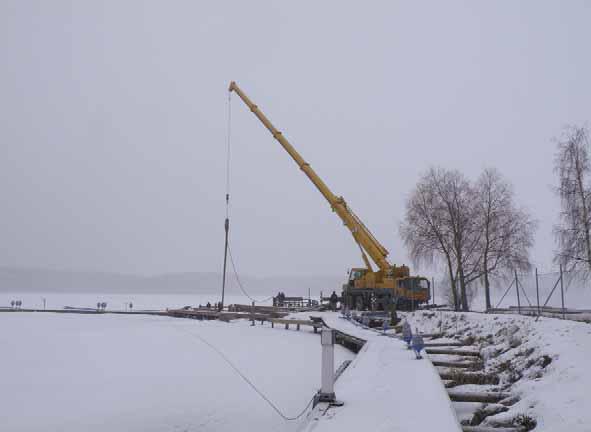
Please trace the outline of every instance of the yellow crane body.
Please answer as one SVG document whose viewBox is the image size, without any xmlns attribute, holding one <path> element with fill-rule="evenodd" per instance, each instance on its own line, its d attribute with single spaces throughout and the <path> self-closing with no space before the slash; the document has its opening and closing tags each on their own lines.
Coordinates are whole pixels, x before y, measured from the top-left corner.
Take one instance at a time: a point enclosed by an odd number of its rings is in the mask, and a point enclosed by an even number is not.
<svg viewBox="0 0 591 432">
<path fill-rule="evenodd" d="M 428 301 L 430 296 L 429 283 L 427 279 L 422 277 L 411 277 L 407 265 L 398 266 L 393 265 L 387 260 L 388 251 L 375 237 L 365 225 L 350 208 L 342 196 L 336 196 L 284 136 L 236 84 L 233 80 L 229 87 L 229 92 L 235 92 L 253 113 L 287 152 L 323 196 L 351 233 L 360 249 L 365 268 L 352 268 L 349 274 L 349 280 L 343 287 L 342 301 L 351 308 L 366 309 L 386 309 L 393 304 L 399 307 L 410 307 Z M 374 262 L 377 267 L 375 272 L 369 259 Z"/>
</svg>

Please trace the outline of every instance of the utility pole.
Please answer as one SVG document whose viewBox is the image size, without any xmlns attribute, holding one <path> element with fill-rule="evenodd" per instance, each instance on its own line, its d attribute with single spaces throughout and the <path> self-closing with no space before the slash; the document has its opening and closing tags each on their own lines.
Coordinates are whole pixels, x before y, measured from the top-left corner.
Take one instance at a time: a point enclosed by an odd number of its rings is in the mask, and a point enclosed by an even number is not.
<svg viewBox="0 0 591 432">
<path fill-rule="evenodd" d="M 225 231 L 225 236 L 224 259 L 223 264 L 222 287 L 222 292 L 220 305 L 219 310 L 223 310 L 224 306 L 224 302 L 226 279 L 226 271 L 227 263 L 228 245 L 229 223 L 228 206 L 229 208 L 229 193 L 226 193 L 226 216 L 224 225 Z"/>
</svg>

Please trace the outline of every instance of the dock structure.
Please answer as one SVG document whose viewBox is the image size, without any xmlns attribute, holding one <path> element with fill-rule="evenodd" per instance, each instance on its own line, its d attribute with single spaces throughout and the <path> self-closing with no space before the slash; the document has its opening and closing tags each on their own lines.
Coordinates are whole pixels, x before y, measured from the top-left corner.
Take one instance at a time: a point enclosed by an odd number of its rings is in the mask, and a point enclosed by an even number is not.
<svg viewBox="0 0 591 432">
<path fill-rule="evenodd" d="M 416 360 L 414 354 L 406 348 L 403 341 L 380 335 L 378 332 L 360 327 L 332 313 L 320 313 L 324 323 L 328 326 L 354 338 L 366 341 L 357 356 L 335 384 L 335 392 L 338 399 L 344 402 L 343 407 L 329 407 L 320 403 L 309 417 L 310 421 L 304 431 L 327 432 L 347 430 L 392 431 L 436 430 L 440 432 L 458 432 L 462 431 L 446 390 L 436 370 L 428 360 Z M 294 319 L 306 315 L 302 313 L 294 315 Z"/>
<path fill-rule="evenodd" d="M 195 308 L 187 307 L 179 309 L 153 310 L 138 310 L 128 311 L 109 309 L 99 309 L 67 306 L 61 309 L 18 308 L 0 308 L 0 312 L 13 313 L 25 312 L 46 313 L 94 314 L 144 315 L 148 315 L 165 316 L 177 318 L 185 318 L 201 320 L 219 320 L 228 322 L 235 319 L 253 319 L 257 321 L 267 321 L 275 318 L 279 319 L 285 316 L 290 312 L 284 309 L 270 306 L 262 306 L 232 305 L 227 310 L 219 311 L 213 308 L 205 308 L 207 307 Z"/>
</svg>

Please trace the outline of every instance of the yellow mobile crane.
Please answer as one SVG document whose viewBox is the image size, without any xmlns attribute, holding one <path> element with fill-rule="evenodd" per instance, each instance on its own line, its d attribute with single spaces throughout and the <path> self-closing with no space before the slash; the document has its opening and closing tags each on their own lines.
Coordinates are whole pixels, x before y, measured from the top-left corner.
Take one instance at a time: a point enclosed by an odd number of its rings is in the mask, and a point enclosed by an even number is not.
<svg viewBox="0 0 591 432">
<path fill-rule="evenodd" d="M 388 251 L 374 236 L 349 207 L 342 196 L 335 196 L 323 181 L 281 133 L 272 124 L 256 105 L 249 99 L 233 80 L 229 87 L 229 92 L 235 92 L 294 160 L 301 169 L 317 188 L 350 231 L 361 252 L 365 267 L 351 269 L 348 281 L 343 287 L 342 301 L 348 308 L 362 310 L 389 310 L 393 307 L 401 309 L 408 309 L 428 301 L 430 297 L 429 281 L 423 277 L 413 277 L 409 275 L 409 269 L 406 265 L 399 266 L 393 265 L 387 260 Z M 374 262 L 378 269 L 374 271 L 369 258 Z"/>
</svg>

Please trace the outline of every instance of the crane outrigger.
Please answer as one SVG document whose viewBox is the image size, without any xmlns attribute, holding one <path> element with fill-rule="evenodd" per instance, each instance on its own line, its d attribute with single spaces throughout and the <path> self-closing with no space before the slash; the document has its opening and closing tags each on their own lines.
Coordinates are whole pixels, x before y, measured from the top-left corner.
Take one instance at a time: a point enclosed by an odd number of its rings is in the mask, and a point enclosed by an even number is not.
<svg viewBox="0 0 591 432">
<path fill-rule="evenodd" d="M 332 209 L 340 218 L 351 233 L 360 250 L 365 267 L 351 269 L 347 283 L 343 285 L 342 301 L 347 308 L 362 310 L 369 309 L 374 310 L 409 309 L 428 301 L 430 297 L 429 280 L 423 277 L 410 276 L 409 268 L 405 265 L 397 266 L 390 263 L 387 258 L 389 252 L 375 237 L 348 205 L 342 196 L 336 196 L 282 134 L 232 80 L 229 87 L 229 92 L 235 92 L 293 159 L 298 166 L 311 181 L 328 202 Z M 378 267 L 374 271 L 371 261 Z"/>
</svg>

